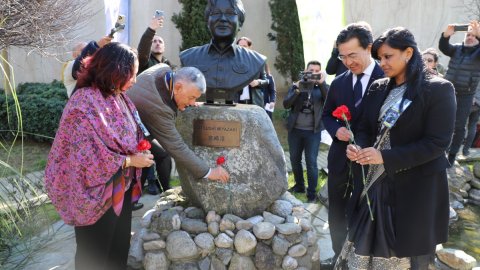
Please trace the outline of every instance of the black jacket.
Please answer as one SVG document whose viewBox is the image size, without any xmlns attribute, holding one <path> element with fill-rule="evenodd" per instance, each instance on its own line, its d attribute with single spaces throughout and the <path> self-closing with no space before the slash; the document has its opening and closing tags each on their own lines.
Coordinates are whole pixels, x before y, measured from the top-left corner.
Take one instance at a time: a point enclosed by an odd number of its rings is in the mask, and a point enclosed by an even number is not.
<svg viewBox="0 0 480 270">
<path fill-rule="evenodd" d="M 381 181 L 392 181 L 394 195 L 390 199 L 393 203 L 395 245 L 392 248 L 398 257 L 409 257 L 427 254 L 435 249 L 436 244 L 446 242 L 448 234 L 449 206 L 449 199 L 446 169 L 448 164 L 445 154 L 454 130 L 456 104 L 455 103 L 454 89 L 451 83 L 441 78 L 435 76 L 426 81 L 422 87 L 422 91 L 413 98 L 411 104 L 399 118 L 390 132 L 390 139 L 391 149 L 381 151 L 387 176 Z M 358 144 L 363 147 L 368 147 L 372 146 L 378 134 L 378 123 L 379 111 L 390 91 L 389 78 L 374 81 L 364 99 L 368 106 L 364 107 L 355 135 Z M 353 195 L 351 202 L 355 203 Z"/>
<path fill-rule="evenodd" d="M 480 80 L 480 44 L 472 47 L 466 47 L 462 44 L 449 44 L 449 38 L 445 38 L 442 33 L 439 42 L 439 49 L 446 55 L 450 57 L 448 68 L 445 78 L 446 79 L 453 83 L 457 95 L 466 95 L 470 94 L 473 95 Z"/>
<path fill-rule="evenodd" d="M 138 75 L 142 73 L 145 70 L 159 63 L 163 63 L 169 66 L 173 69 L 175 68 L 169 60 L 162 56 L 161 61 L 159 61 L 152 55 L 151 50 L 152 42 L 156 32 L 152 28 L 147 27 L 146 31 L 145 31 L 140 40 L 137 50 L 138 50 L 138 54 L 139 66 Z"/>
<path fill-rule="evenodd" d="M 307 95 L 308 94 L 304 92 L 300 92 L 297 88 L 292 86 L 288 91 L 287 95 L 283 101 L 283 105 L 285 109 L 291 109 L 290 114 L 287 121 L 287 128 L 290 132 L 294 127 L 299 114 L 300 110 Z M 322 127 L 321 119 L 322 115 L 323 105 L 326 97 L 325 95 L 328 91 L 328 85 L 324 82 L 318 86 L 314 87 L 311 94 L 311 101 L 313 105 L 314 121 L 314 133 L 320 132 Z"/>
<path fill-rule="evenodd" d="M 327 99 L 325 103 L 322 120 L 326 130 L 328 131 L 333 140 L 328 156 L 328 170 L 333 173 L 340 172 L 347 169 L 346 147 L 348 143 L 337 139 L 335 135 L 339 128 L 345 126 L 345 123 L 333 117 L 332 113 L 338 106 L 345 105 L 349 108 L 352 116 L 350 123 L 355 134 L 356 125 L 359 119 L 361 109 L 364 107 L 365 101 L 363 100 L 358 108 L 355 108 L 354 103 L 353 89 L 352 80 L 353 76 L 352 72 L 348 71 L 333 79 Z M 384 76 L 385 75 L 377 63 L 372 72 L 367 88 L 371 85 L 372 82 Z"/>
</svg>

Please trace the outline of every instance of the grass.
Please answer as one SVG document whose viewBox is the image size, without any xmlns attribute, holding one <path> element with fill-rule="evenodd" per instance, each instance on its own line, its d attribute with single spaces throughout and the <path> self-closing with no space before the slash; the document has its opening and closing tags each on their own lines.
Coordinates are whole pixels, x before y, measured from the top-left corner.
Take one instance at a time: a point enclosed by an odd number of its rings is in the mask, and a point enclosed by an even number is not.
<svg viewBox="0 0 480 270">
<path fill-rule="evenodd" d="M 22 171 L 24 174 L 32 172 L 44 170 L 47 160 L 49 151 L 50 151 L 51 144 L 47 143 L 43 143 L 31 141 L 23 141 L 23 150 L 22 147 L 22 142 L 18 139 L 12 147 L 12 142 L 2 142 L 1 145 L 5 146 L 0 148 L 0 160 L 5 162 L 14 168 L 18 171 Z M 10 171 L 0 167 L 0 177 L 4 177 L 14 174 Z"/>
</svg>

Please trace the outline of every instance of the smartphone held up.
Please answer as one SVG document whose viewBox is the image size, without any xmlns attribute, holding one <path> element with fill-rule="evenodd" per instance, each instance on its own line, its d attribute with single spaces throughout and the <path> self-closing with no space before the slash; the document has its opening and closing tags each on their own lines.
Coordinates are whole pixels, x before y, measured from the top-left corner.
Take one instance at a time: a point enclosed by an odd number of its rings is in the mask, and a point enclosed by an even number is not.
<svg viewBox="0 0 480 270">
<path fill-rule="evenodd" d="M 457 32 L 461 31 L 465 32 L 468 31 L 469 24 L 458 24 L 454 26 L 454 31 Z"/>
</svg>

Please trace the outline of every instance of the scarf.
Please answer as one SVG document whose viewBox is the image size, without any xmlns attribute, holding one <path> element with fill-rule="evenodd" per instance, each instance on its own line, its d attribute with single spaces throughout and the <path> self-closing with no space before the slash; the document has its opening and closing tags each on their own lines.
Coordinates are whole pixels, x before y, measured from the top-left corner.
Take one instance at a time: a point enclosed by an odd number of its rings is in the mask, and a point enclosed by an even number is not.
<svg viewBox="0 0 480 270">
<path fill-rule="evenodd" d="M 133 175 L 137 178 L 136 185 L 132 192 L 132 201 L 138 200 L 141 192 L 139 177 L 141 173 L 140 169 L 131 168 L 127 170 L 121 170 L 126 155 L 137 153 L 136 147 L 142 136 L 140 129 L 131 120 L 137 113 L 133 104 L 125 94 L 112 95 L 104 98 L 98 89 L 87 87 L 78 90 L 76 94 L 70 99 L 65 108 L 49 155 L 45 173 L 45 186 L 47 193 L 58 212 L 66 224 L 77 226 L 81 226 L 94 224 L 112 205 L 116 214 L 120 214 L 123 201 L 123 194 L 130 187 Z M 124 104 L 119 103 L 123 98 Z"/>
</svg>

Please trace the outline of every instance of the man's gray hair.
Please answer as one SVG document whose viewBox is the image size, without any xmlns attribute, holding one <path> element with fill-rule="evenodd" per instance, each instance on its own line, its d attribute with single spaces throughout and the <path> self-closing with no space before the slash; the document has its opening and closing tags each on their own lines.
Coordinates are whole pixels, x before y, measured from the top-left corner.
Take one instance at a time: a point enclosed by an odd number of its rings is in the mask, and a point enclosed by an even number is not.
<svg viewBox="0 0 480 270">
<path fill-rule="evenodd" d="M 194 67 L 184 67 L 182 68 L 181 68 L 175 72 L 174 79 L 177 81 L 187 82 L 195 84 L 196 86 L 202 94 L 205 94 L 206 90 L 206 81 L 204 76 L 201 71 Z"/>
</svg>

